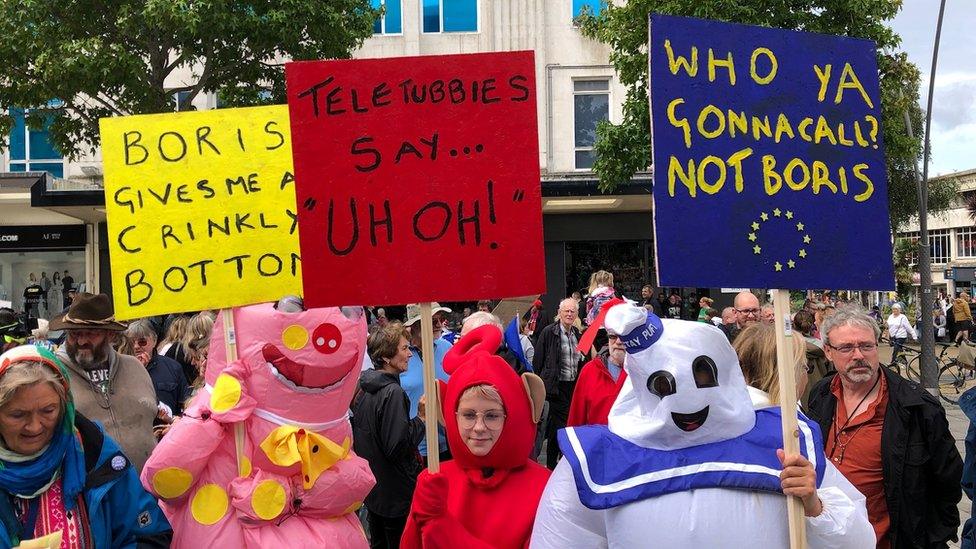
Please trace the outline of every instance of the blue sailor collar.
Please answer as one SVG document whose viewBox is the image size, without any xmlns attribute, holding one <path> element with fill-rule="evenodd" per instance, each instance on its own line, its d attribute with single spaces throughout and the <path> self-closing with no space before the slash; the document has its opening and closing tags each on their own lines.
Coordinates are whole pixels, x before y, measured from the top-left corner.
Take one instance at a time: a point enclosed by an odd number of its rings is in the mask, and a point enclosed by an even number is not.
<svg viewBox="0 0 976 549">
<path fill-rule="evenodd" d="M 682 449 L 658 450 L 641 447 L 613 433 L 605 426 L 586 426 L 562 429 L 558 434 L 559 446 L 572 468 L 581 503 L 591 509 L 605 509 L 674 492 L 715 487 L 782 493 L 779 475 L 782 469 L 775 450 L 782 447 L 780 408 L 757 409 L 755 427 L 741 437 Z M 818 489 L 822 482 L 826 466 L 820 429 L 816 423 L 799 413 L 800 451 L 815 467 Z"/>
</svg>

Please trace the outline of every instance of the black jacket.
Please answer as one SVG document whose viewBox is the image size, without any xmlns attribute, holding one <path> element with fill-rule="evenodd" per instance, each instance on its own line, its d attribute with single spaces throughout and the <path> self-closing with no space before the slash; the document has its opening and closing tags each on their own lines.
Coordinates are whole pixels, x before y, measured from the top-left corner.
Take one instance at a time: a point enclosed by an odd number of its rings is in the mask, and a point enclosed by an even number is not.
<svg viewBox="0 0 976 549">
<path fill-rule="evenodd" d="M 559 382 L 561 343 L 560 321 L 556 321 L 541 330 L 535 346 L 535 351 L 533 359 L 533 369 L 544 381 L 547 399 L 551 399 L 559 394 Z M 581 339 L 580 332 L 574 327 L 570 327 L 577 340 Z"/>
<path fill-rule="evenodd" d="M 885 497 L 891 522 L 889 537 L 892 549 L 923 548 L 945 548 L 948 540 L 956 540 L 960 520 L 957 505 L 961 497 L 962 462 L 949 428 L 945 413 L 938 400 L 916 384 L 882 367 L 889 392 L 882 431 L 881 448 Z M 814 386 L 809 395 L 809 416 L 819 423 L 825 439 L 833 421 L 837 402 L 829 387 L 835 373 L 831 373 Z"/>
<path fill-rule="evenodd" d="M 182 415 L 183 405 L 190 393 L 190 388 L 187 382 L 180 364 L 174 360 L 155 353 L 147 366 L 147 370 L 152 380 L 158 401 L 163 403 L 170 407 L 174 416 Z"/>
<path fill-rule="evenodd" d="M 352 420 L 354 447 L 356 454 L 367 460 L 377 483 L 363 501 L 369 512 L 388 518 L 404 517 L 408 514 L 417 478 L 422 469 L 420 458 L 417 448 L 425 433 L 425 424 L 418 418 L 410 419 L 408 397 L 400 385 L 398 376 L 378 370 L 366 370 L 361 375 L 358 392 L 352 403 Z"/>
</svg>

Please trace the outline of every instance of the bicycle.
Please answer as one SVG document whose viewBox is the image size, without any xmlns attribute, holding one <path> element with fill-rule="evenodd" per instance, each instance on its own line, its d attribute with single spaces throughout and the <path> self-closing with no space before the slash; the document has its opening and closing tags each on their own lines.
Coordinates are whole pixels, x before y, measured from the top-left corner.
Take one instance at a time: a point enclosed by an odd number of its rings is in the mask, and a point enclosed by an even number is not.
<svg viewBox="0 0 976 549">
<path fill-rule="evenodd" d="M 919 364 L 921 353 L 920 349 L 915 348 L 906 344 L 902 344 L 900 353 L 893 357 L 891 362 L 885 365 L 888 369 L 904 378 L 908 379 L 917 383 L 921 382 Z M 894 346 L 889 338 L 881 337 L 879 343 Z M 940 361 L 946 351 L 944 348 L 939 357 Z M 908 358 L 907 354 L 914 354 L 914 357 Z"/>
<path fill-rule="evenodd" d="M 938 370 L 938 384 L 939 396 L 946 402 L 952 404 L 958 404 L 959 396 L 968 388 L 967 383 L 972 380 L 972 376 L 976 371 L 976 367 L 960 361 L 959 359 L 946 356 L 949 349 L 955 345 L 938 342 L 935 344 L 943 347 L 936 359 Z M 915 355 L 905 364 L 906 378 L 921 384 L 920 369 L 921 354 L 920 350 L 912 347 L 902 347 Z M 904 362 L 904 357 L 900 357 Z"/>
<path fill-rule="evenodd" d="M 951 404 L 958 404 L 959 396 L 968 389 L 967 382 L 974 380 L 973 376 L 976 375 L 976 367 L 966 363 L 962 362 L 957 358 L 951 358 L 939 369 L 939 394 L 942 399 Z"/>
</svg>

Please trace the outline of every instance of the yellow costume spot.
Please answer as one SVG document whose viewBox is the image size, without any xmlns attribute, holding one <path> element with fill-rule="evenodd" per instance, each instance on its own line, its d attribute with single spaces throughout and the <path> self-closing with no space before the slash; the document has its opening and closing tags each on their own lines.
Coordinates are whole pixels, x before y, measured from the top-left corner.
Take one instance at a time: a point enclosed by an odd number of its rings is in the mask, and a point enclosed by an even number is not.
<svg viewBox="0 0 976 549">
<path fill-rule="evenodd" d="M 308 342 L 309 336 L 307 329 L 299 325 L 291 325 L 284 329 L 282 333 L 282 341 L 285 346 L 292 350 L 298 350 L 304 348 Z"/>
<path fill-rule="evenodd" d="M 253 492 L 251 502 L 252 508 L 257 516 L 264 520 L 272 520 L 281 514 L 284 509 L 286 501 L 286 493 L 284 488 L 279 482 L 272 480 L 265 480 L 258 484 Z"/>
<path fill-rule="evenodd" d="M 191 503 L 191 513 L 193 517 L 198 523 L 209 526 L 219 522 L 227 512 L 229 505 L 228 495 L 223 488 L 211 483 L 203 486 L 194 494 Z"/>
<path fill-rule="evenodd" d="M 216 412 L 225 412 L 232 409 L 239 401 L 241 396 L 242 390 L 240 382 L 235 378 L 227 374 L 220 374 L 214 384 L 213 391 L 211 395 L 210 404 L 211 409 Z"/>
<path fill-rule="evenodd" d="M 153 475 L 152 480 L 153 489 L 162 499 L 172 499 L 183 495 L 190 487 L 193 481 L 191 473 L 179 467 L 168 467 L 158 471 Z"/>
<path fill-rule="evenodd" d="M 356 512 L 363 506 L 363 502 L 355 502 L 347 507 L 341 514 L 343 515 Z"/>
</svg>

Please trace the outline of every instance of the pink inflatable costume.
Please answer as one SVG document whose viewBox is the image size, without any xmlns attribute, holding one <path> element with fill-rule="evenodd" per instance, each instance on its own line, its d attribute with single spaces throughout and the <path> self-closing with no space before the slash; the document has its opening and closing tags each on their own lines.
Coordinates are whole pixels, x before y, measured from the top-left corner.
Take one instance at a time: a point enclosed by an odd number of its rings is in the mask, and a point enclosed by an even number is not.
<svg viewBox="0 0 976 549">
<path fill-rule="evenodd" d="M 206 387 L 198 392 L 182 419 L 175 424 L 154 451 L 141 474 L 144 487 L 161 499 L 161 505 L 174 528 L 173 547 L 200 547 L 212 549 L 228 547 L 368 547 L 355 512 L 375 482 L 366 461 L 352 453 L 348 407 L 355 390 L 365 350 L 366 327 L 361 308 L 323 308 L 291 313 L 279 311 L 270 303 L 234 309 L 238 360 L 227 363 L 221 318 L 214 326 L 206 369 Z M 241 421 L 245 427 L 243 475 L 238 475 L 234 425 Z"/>
</svg>

